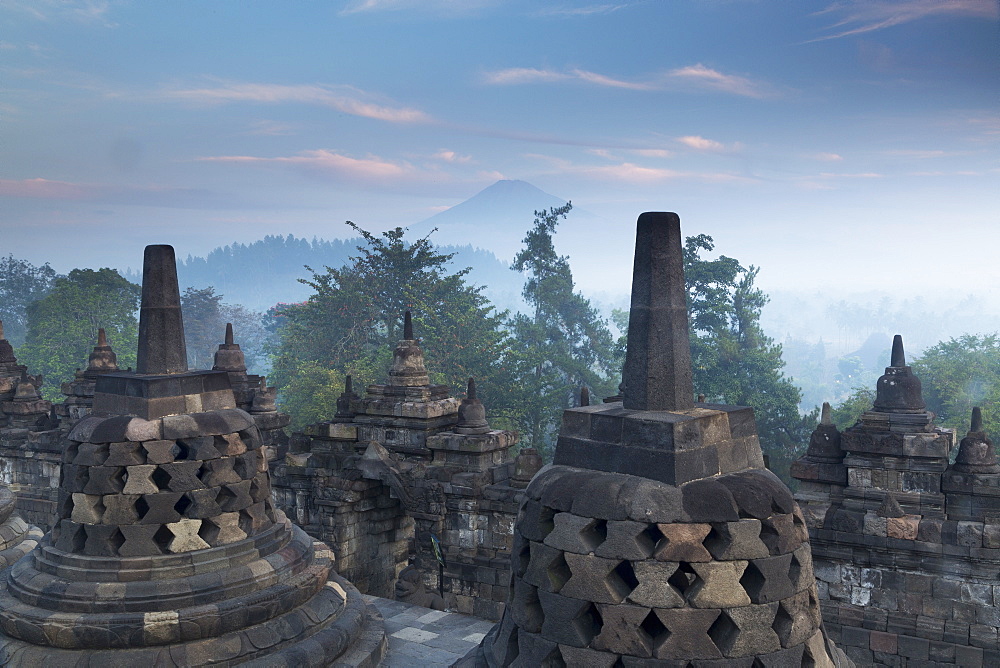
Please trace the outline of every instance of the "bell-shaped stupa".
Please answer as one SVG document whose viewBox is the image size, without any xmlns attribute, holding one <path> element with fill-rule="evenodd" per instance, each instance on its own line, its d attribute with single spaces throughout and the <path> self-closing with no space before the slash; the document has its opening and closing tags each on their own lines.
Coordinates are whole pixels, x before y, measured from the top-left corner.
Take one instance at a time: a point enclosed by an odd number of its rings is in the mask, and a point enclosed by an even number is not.
<svg viewBox="0 0 1000 668">
<path fill-rule="evenodd" d="M 752 408 L 694 402 L 680 226 L 676 213 L 646 213 L 639 216 L 622 401 L 565 410 L 552 466 L 541 469 L 530 482 L 514 533 L 512 591 L 502 619 L 462 664 L 491 666 L 746 665 L 848 665 L 846 657 L 829 642 L 822 628 L 807 532 L 798 507 L 785 485 L 764 467 Z"/>
<path fill-rule="evenodd" d="M 385 649 L 382 621 L 353 586 L 333 571 L 333 553 L 322 543 L 313 540 L 272 506 L 268 465 L 254 418 L 236 406 L 227 371 L 188 371 L 173 248 L 149 245 L 145 250 L 137 372 L 108 372 L 97 377 L 93 413 L 76 424 L 64 445 L 58 524 L 36 549 L 6 572 L 0 587 L 0 662 L 4 665 L 73 665 L 170 666 L 247 664 L 277 666 L 376 665 Z"/>
</svg>

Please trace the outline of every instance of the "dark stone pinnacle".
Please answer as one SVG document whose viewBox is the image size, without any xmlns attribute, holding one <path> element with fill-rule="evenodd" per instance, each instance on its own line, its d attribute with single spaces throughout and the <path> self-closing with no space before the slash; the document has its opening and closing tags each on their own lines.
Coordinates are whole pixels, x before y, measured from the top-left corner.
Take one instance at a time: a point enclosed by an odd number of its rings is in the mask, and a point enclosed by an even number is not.
<svg viewBox="0 0 1000 668">
<path fill-rule="evenodd" d="M 413 340 L 414 338 L 413 333 L 412 320 L 410 311 L 406 311 L 404 314 L 404 327 L 403 340 Z"/>
<path fill-rule="evenodd" d="M 186 349 L 174 250 L 170 245 L 148 245 L 144 251 L 143 279 L 138 340 L 138 349 L 136 373 L 141 374 L 165 374 L 182 373 L 188 371 Z"/>
<path fill-rule="evenodd" d="M 646 212 L 638 218 L 626 360 L 623 371 L 623 405 L 625 409 L 659 411 L 679 411 L 694 408 L 686 293 L 683 268 L 682 241 L 679 218 L 676 213 Z"/>
<path fill-rule="evenodd" d="M 891 352 L 890 367 L 906 367 L 905 357 L 901 335 L 897 334 L 894 337 Z"/>
</svg>

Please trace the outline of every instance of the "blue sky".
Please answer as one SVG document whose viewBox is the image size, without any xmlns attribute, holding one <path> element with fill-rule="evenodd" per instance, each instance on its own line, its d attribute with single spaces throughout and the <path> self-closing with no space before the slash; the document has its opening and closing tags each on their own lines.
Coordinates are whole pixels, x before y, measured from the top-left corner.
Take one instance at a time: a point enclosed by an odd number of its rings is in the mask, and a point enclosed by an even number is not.
<svg viewBox="0 0 1000 668">
<path fill-rule="evenodd" d="M 5 0 L 0 10 L 0 251 L 65 270 L 77 266 L 135 266 L 146 243 L 173 243 L 181 254 L 203 254 L 217 245 L 275 234 L 345 237 L 347 218 L 371 230 L 415 223 L 503 178 L 523 179 L 609 221 L 599 230 L 562 226 L 581 287 L 626 292 L 634 218 L 644 210 L 675 210 L 687 233 L 711 233 L 722 252 L 763 267 L 759 282 L 768 289 L 833 290 L 882 286 L 902 290 L 1000 285 L 1000 266 L 990 250 L 1000 241 L 1000 56 L 995 0 L 846 0 L 835 2 L 708 0 L 560 2 L 465 0 L 361 0 L 317 2 L 148 2 Z"/>
</svg>

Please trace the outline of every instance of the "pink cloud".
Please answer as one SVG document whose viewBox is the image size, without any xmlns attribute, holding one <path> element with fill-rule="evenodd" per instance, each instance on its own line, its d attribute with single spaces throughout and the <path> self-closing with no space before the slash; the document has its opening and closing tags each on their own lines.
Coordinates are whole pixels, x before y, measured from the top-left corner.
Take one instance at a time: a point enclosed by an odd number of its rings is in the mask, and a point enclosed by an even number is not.
<svg viewBox="0 0 1000 668">
<path fill-rule="evenodd" d="M 404 162 L 394 162 L 371 156 L 364 158 L 355 158 L 325 149 L 302 151 L 298 155 L 282 157 L 234 156 L 215 156 L 198 158 L 199 161 L 208 162 L 258 164 L 285 164 L 356 179 L 381 181 L 394 179 L 420 177 L 420 173 L 412 164 Z"/>
<path fill-rule="evenodd" d="M 816 14 L 838 14 L 842 17 L 829 27 L 836 32 L 808 41 L 813 42 L 856 35 L 883 29 L 935 16 L 963 16 L 995 21 L 1000 17 L 1000 7 L 995 0 L 849 0 L 832 4 Z"/>
<path fill-rule="evenodd" d="M 768 92 L 762 84 L 754 82 L 747 78 L 739 76 L 726 74 L 698 63 L 693 65 L 675 69 L 669 72 L 669 77 L 675 80 L 683 81 L 697 86 L 747 97 L 762 98 L 767 96 Z"/>
<path fill-rule="evenodd" d="M 170 98 L 205 104 L 220 104 L 238 102 L 265 103 L 298 103 L 325 106 L 347 114 L 394 123 L 426 123 L 432 120 L 424 111 L 406 107 L 396 107 L 370 101 L 371 95 L 349 86 L 329 86 L 316 84 L 298 85 L 243 83 L 223 83 L 213 87 L 168 90 L 165 95 Z"/>
</svg>

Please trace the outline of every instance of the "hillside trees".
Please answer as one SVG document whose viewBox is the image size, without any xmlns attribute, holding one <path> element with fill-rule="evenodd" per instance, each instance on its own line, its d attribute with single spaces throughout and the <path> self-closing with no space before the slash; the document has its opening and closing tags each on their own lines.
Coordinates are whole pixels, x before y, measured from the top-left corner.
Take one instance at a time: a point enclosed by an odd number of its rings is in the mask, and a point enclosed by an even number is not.
<svg viewBox="0 0 1000 668">
<path fill-rule="evenodd" d="M 241 346 L 248 369 L 251 373 L 264 371 L 261 367 L 264 361 L 264 347 L 270 336 L 263 324 L 263 315 L 238 304 L 227 304 L 222 301 L 224 295 L 216 294 L 213 286 L 200 289 L 189 287 L 180 295 L 185 325 L 185 338 L 189 369 L 211 369 L 214 363 L 214 353 L 223 341 L 227 322 L 233 324 L 236 343 Z"/>
<path fill-rule="evenodd" d="M 557 255 L 551 238 L 560 219 L 565 217 L 573 206 L 569 203 L 561 207 L 535 212 L 535 221 L 523 241 L 524 247 L 515 257 L 511 269 L 528 274 L 522 295 L 532 310 L 527 314 L 516 313 L 508 323 L 513 338 L 511 359 L 516 371 L 517 394 L 513 408 L 514 421 L 521 431 L 522 445 L 540 449 L 547 458 L 564 409 L 575 405 L 580 387 L 586 385 L 601 397 L 613 394 L 621 367 L 616 365 L 613 339 L 607 326 L 587 299 L 575 290 L 568 257 Z"/>
<path fill-rule="evenodd" d="M 272 380 L 279 389 L 282 405 L 300 405 L 309 415 L 330 417 L 335 409 L 334 404 L 319 405 L 317 384 L 337 382 L 336 395 L 344 374 L 354 375 L 356 387 L 385 380 L 394 346 L 402 335 L 402 315 L 407 310 L 412 311 L 415 334 L 421 341 L 433 382 L 449 384 L 460 397 L 470 376 L 477 377 L 481 398 L 493 414 L 503 411 L 510 385 L 503 362 L 508 341 L 502 326 L 505 313 L 497 313 L 478 288 L 465 282 L 468 269 L 450 270 L 451 254 L 438 253 L 427 236 L 412 243 L 403 240 L 404 230 L 396 227 L 377 236 L 347 222 L 365 241 L 348 265 L 319 272 L 311 269 L 312 277 L 302 281 L 315 291 L 306 302 L 284 306 L 274 314 L 281 340 L 274 350 Z"/>
<path fill-rule="evenodd" d="M 138 321 L 136 315 L 142 288 L 124 279 L 116 270 L 103 268 L 99 270 L 74 269 L 66 276 L 55 279 L 50 293 L 27 307 L 27 331 L 25 343 L 18 351 L 19 362 L 28 366 L 32 373 L 43 373 L 47 381 L 42 389 L 44 397 L 51 400 L 61 399 L 60 384 L 72 379 L 76 369 L 84 367 L 96 341 L 98 328 L 104 327 L 109 343 L 114 347 L 120 368 L 134 367 L 136 358 Z"/>
<path fill-rule="evenodd" d="M 12 254 L 0 259 L 0 319 L 4 325 L 5 336 L 15 348 L 23 343 L 27 332 L 27 309 L 30 304 L 45 296 L 51 289 L 57 273 L 46 263 L 40 266 L 36 266 L 27 261 L 16 259 Z"/>
</svg>

